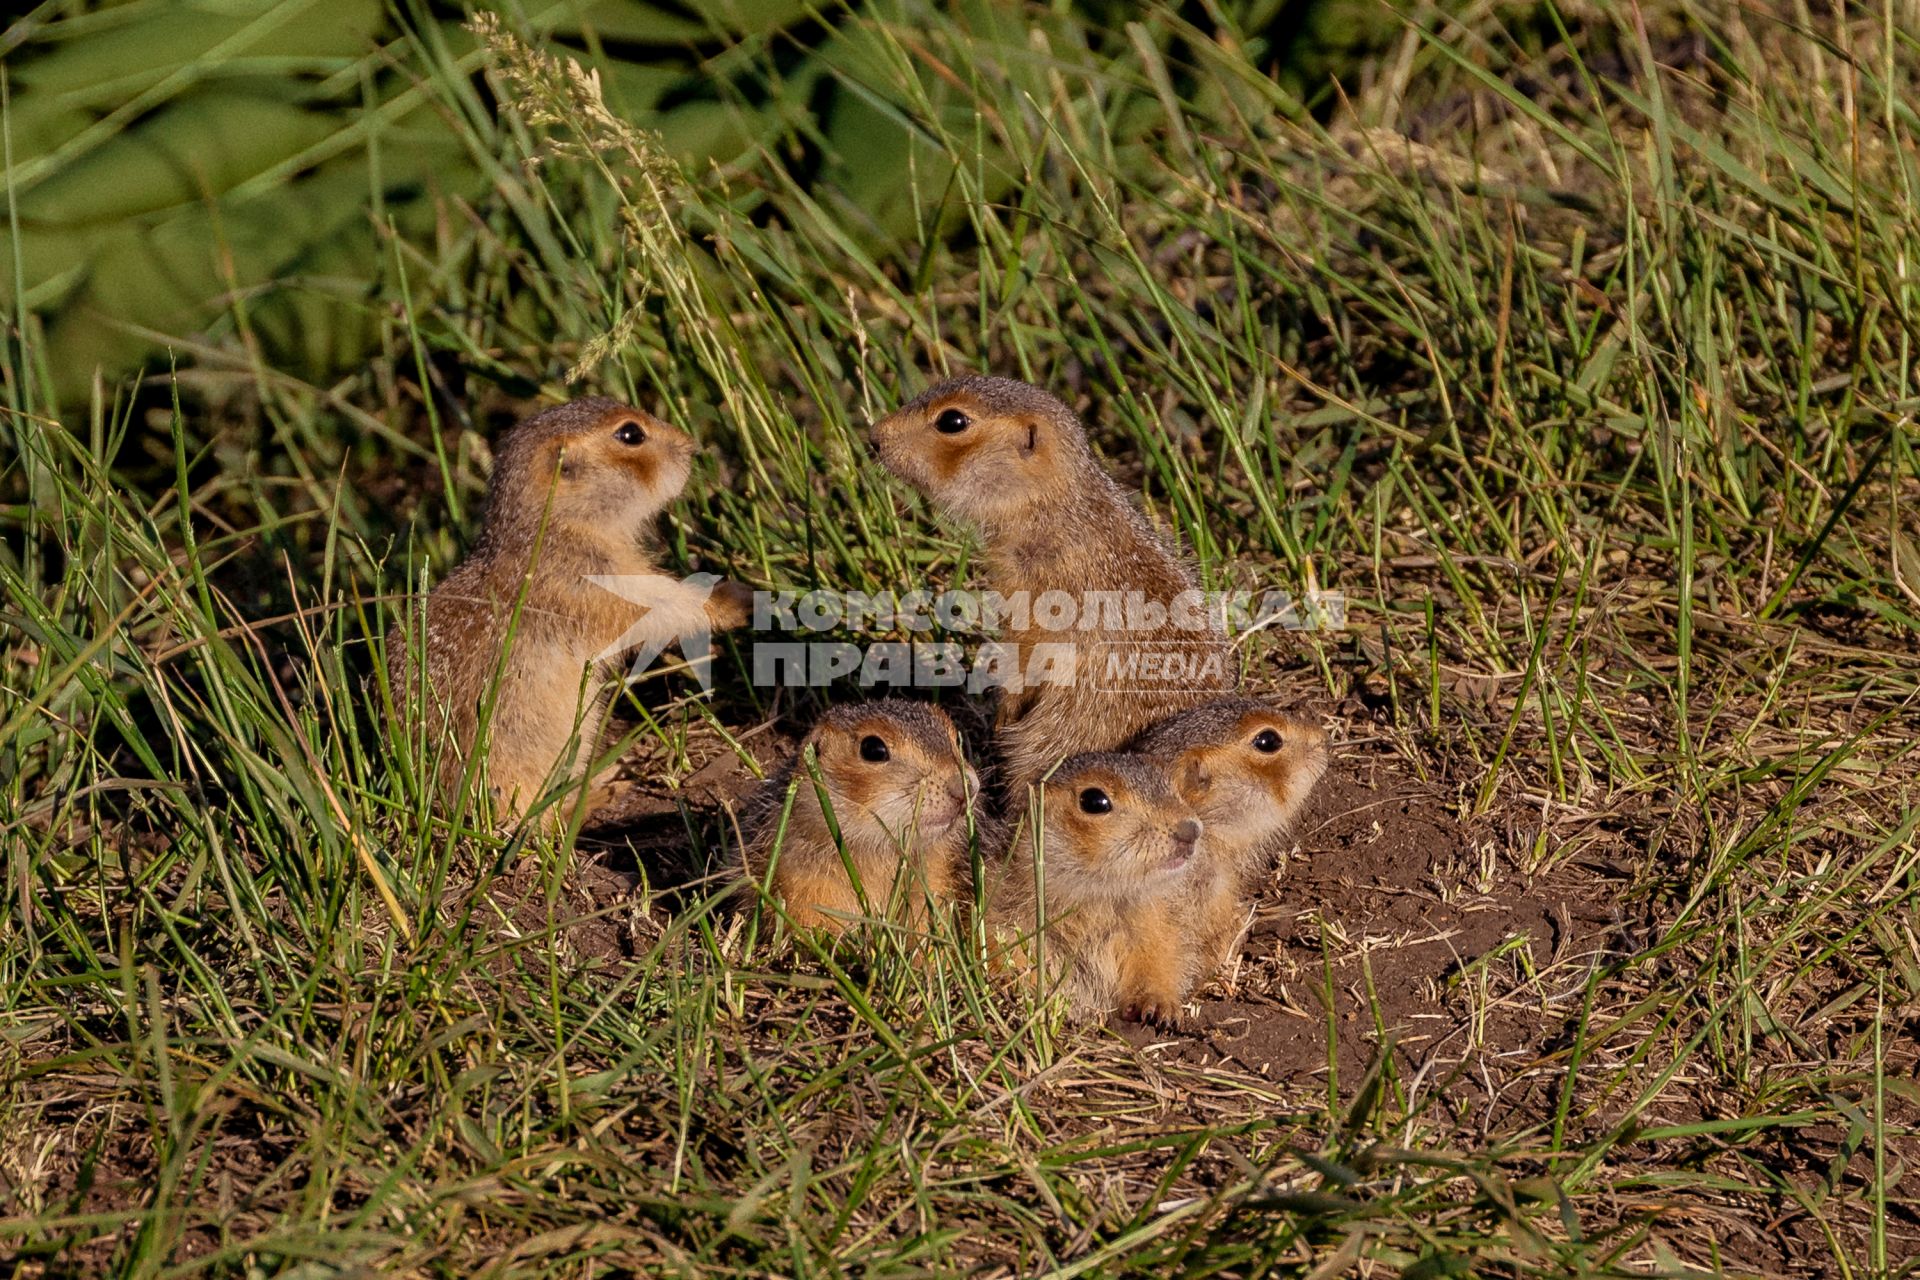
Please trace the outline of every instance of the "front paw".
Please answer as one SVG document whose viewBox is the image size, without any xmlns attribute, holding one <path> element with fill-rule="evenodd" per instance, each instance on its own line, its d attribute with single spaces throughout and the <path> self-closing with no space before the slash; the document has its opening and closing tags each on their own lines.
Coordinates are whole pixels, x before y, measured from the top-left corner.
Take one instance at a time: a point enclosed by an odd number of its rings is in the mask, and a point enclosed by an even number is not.
<svg viewBox="0 0 1920 1280">
<path fill-rule="evenodd" d="M 1179 1030 L 1183 1024 L 1179 1000 L 1170 997 L 1143 996 L 1122 1003 L 1119 1014 L 1123 1020 L 1145 1024 L 1169 1030 Z"/>
<path fill-rule="evenodd" d="M 753 588 L 732 580 L 723 580 L 713 587 L 707 601 L 707 614 L 712 625 L 720 629 L 730 629 L 746 625 L 752 620 L 755 595 Z"/>
</svg>

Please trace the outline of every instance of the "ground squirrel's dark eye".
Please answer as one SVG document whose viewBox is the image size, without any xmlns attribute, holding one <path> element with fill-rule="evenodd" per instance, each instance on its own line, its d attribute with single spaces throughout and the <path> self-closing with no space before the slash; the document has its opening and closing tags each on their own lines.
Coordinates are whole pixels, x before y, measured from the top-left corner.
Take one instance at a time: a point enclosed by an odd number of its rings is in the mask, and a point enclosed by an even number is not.
<svg viewBox="0 0 1920 1280">
<path fill-rule="evenodd" d="M 630 420 L 620 425 L 613 434 L 615 440 L 625 445 L 634 446 L 644 444 L 647 438 L 646 433 L 642 426 L 637 422 Z"/>
<path fill-rule="evenodd" d="M 1113 807 L 1113 802 L 1106 792 L 1096 787 L 1088 787 L 1079 794 L 1079 806 L 1083 812 L 1096 815 L 1108 813 Z"/>
<path fill-rule="evenodd" d="M 860 743 L 860 753 L 863 760 L 875 763 L 887 762 L 890 758 L 890 751 L 885 741 L 877 735 L 866 735 Z"/>
<path fill-rule="evenodd" d="M 1271 754 L 1280 750 L 1283 744 L 1281 735 L 1272 728 L 1268 728 L 1260 731 L 1252 741 L 1253 747 L 1258 751 L 1265 754 Z"/>
<path fill-rule="evenodd" d="M 971 420 L 967 414 L 956 408 L 949 408 L 938 415 L 935 421 L 936 430 L 944 434 L 956 434 L 962 432 L 971 424 Z"/>
</svg>

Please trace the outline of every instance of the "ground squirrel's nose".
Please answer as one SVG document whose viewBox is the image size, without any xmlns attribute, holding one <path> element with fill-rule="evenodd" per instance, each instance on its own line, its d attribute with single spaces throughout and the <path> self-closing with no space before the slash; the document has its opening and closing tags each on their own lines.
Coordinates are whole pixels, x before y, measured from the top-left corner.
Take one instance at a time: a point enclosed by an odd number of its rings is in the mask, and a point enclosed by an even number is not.
<svg viewBox="0 0 1920 1280">
<path fill-rule="evenodd" d="M 1174 839 L 1179 843 L 1190 844 L 1197 842 L 1203 831 L 1202 823 L 1198 819 L 1188 818 L 1177 824 L 1172 833 Z"/>
<path fill-rule="evenodd" d="M 949 778 L 947 784 L 947 792 L 956 802 L 965 803 L 970 795 L 977 793 L 978 787 L 977 777 L 970 768 Z"/>
</svg>

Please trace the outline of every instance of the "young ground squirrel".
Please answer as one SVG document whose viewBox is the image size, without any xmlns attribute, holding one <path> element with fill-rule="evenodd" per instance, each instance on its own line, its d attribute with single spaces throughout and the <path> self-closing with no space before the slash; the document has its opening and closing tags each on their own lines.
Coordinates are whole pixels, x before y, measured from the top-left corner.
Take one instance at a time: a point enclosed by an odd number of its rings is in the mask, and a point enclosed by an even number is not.
<svg viewBox="0 0 1920 1280">
<path fill-rule="evenodd" d="M 444 795 L 457 790 L 481 729 L 481 713 L 491 699 L 484 778 L 501 819 L 524 813 L 556 777 L 579 778 L 598 747 L 622 660 L 645 644 L 670 642 L 688 631 L 737 627 L 750 618 L 751 591 L 732 582 L 710 589 L 682 582 L 657 567 L 654 520 L 685 486 L 696 446 L 686 434 L 641 411 L 606 398 L 586 398 L 546 410 L 512 428 L 497 445 L 482 528 L 470 554 L 425 600 L 426 689 L 416 686 L 410 629 L 398 625 L 387 639 L 394 702 L 404 729 L 426 725 L 429 757 L 438 757 L 436 784 Z M 547 810 L 549 826 L 563 826 L 572 808 L 563 802 Z"/>
<path fill-rule="evenodd" d="M 1207 825 L 1209 852 L 1205 873 L 1196 888 L 1196 918 L 1201 939 L 1203 971 L 1209 973 L 1224 961 L 1303 804 L 1327 766 L 1325 735 L 1319 727 L 1285 716 L 1258 700 L 1233 698 L 1216 701 L 1181 714 L 1147 731 L 1130 749 L 1166 761 L 1178 791 Z"/>
<path fill-rule="evenodd" d="M 1072 646 L 1045 651 L 1064 663 L 1047 683 L 1007 690 L 997 712 L 998 745 L 1008 796 L 1019 805 L 1027 787 L 1065 756 L 1117 748 L 1160 719 L 1237 687 L 1237 666 L 1219 624 L 1201 605 L 1195 575 L 1148 523 L 1129 494 L 1098 464 L 1077 416 L 1056 398 L 1032 386 L 1001 378 L 968 376 L 941 383 L 874 425 L 871 435 L 883 464 L 949 514 L 976 524 L 984 540 L 987 588 L 1008 598 L 1064 591 L 1078 606 L 1071 630 L 1048 630 L 1037 609 L 1006 627 L 1005 640 L 1024 673 L 1037 644 Z"/>
<path fill-rule="evenodd" d="M 979 793 L 978 777 L 966 761 L 951 719 L 933 706 L 896 699 L 834 708 L 821 717 L 793 756 L 756 791 L 743 815 L 748 873 L 763 884 L 771 862 L 774 888 L 796 926 L 843 931 L 852 917 L 890 917 L 923 926 L 928 901 L 954 901 L 968 895 L 970 827 L 978 829 L 985 815 L 969 812 Z M 776 857 L 774 848 L 790 785 L 795 795 Z M 819 785 L 804 761 L 809 746 L 816 755 Z M 860 880 L 858 892 L 847 871 L 849 860 Z M 823 788 L 832 814 L 820 803 Z"/>
<path fill-rule="evenodd" d="M 1200 976 L 1200 958 L 1190 914 L 1196 877 L 1211 852 L 1202 843 L 1204 825 L 1178 796 L 1166 761 L 1130 753 L 1093 753 L 1071 758 L 1054 771 L 1037 793 L 1042 812 L 1036 850 L 1032 809 L 1018 822 L 1007 857 L 995 866 L 989 896 L 988 935 L 1002 962 L 1030 968 L 1037 954 L 1045 955 L 1049 973 L 1065 981 L 1074 1015 L 1098 1018 L 1117 1006 L 1124 1018 L 1171 1023 Z"/>
</svg>

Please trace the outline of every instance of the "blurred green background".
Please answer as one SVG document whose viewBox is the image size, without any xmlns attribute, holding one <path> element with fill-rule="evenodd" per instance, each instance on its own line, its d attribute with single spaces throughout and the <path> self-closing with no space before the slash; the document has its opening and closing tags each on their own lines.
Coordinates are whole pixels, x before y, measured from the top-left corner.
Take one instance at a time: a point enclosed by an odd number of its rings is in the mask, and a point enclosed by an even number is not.
<svg viewBox="0 0 1920 1280">
<path fill-rule="evenodd" d="M 122 3 L 44 3 L 10 23 L 3 37 L 11 286 L 0 292 L 13 338 L 23 314 L 45 366 L 30 374 L 64 403 L 84 399 L 99 372 L 109 380 L 221 347 L 314 382 L 354 367 L 372 350 L 404 284 L 415 300 L 449 284 L 432 278 L 449 242 L 507 191 L 496 179 L 511 155 L 462 6 L 379 0 L 126 0 Z M 904 178 L 914 163 L 939 163 L 931 149 L 914 150 L 913 105 L 898 103 L 860 0 L 828 5 L 802 0 L 571 0 L 494 7 L 512 31 L 573 52 L 600 75 L 610 106 L 659 136 L 693 181 L 724 190 L 748 217 L 766 180 L 798 185 L 879 261 L 898 255 L 921 236 L 963 229 L 964 220 L 913 207 Z M 1196 33 L 1233 39 L 1309 110 L 1328 99 L 1332 83 L 1400 28 L 1385 0 L 1202 0 L 1147 28 L 1133 23 L 1136 7 L 1113 0 L 1050 4 L 971 3 L 945 7 L 983 43 L 1028 48 L 1038 29 L 1117 59 L 1158 48 L 1177 69 L 1180 41 Z M 965 115 L 973 109 L 969 66 L 936 68 L 952 101 L 918 105 Z"/>
</svg>

